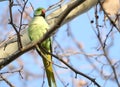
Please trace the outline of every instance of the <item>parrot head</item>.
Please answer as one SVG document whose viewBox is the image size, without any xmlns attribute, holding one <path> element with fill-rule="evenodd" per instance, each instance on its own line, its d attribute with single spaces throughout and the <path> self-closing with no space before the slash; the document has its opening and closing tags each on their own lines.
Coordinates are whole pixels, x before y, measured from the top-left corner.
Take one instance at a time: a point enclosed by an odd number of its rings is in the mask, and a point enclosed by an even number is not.
<svg viewBox="0 0 120 87">
<path fill-rule="evenodd" d="M 37 16 L 43 16 L 45 19 L 45 9 L 43 8 L 39 8 L 37 9 L 36 9 L 34 13 L 34 17 Z"/>
</svg>

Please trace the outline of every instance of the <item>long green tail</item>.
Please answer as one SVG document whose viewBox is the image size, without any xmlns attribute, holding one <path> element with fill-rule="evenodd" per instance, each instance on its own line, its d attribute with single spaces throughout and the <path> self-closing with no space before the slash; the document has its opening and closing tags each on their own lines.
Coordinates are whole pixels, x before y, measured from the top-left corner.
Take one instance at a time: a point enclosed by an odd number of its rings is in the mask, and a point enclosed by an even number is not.
<svg viewBox="0 0 120 87">
<path fill-rule="evenodd" d="M 57 87 L 56 84 L 56 83 L 53 70 L 52 65 L 52 56 L 51 55 L 46 53 L 45 50 L 40 49 L 40 48 L 37 44 L 36 49 L 37 47 L 37 51 L 39 54 L 39 56 L 40 54 L 43 60 L 43 62 L 45 69 L 48 81 L 49 87 Z M 50 50 L 49 50 L 50 52 L 52 51 Z M 47 51 L 48 51 L 48 50 L 47 49 Z"/>
</svg>

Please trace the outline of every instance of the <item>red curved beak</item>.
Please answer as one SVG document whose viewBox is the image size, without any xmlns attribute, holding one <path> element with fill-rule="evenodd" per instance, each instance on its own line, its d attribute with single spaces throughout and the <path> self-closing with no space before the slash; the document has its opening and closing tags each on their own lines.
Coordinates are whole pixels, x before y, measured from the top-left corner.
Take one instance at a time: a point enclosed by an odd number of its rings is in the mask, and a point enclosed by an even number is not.
<svg viewBox="0 0 120 87">
<path fill-rule="evenodd" d="M 42 12 L 44 15 L 46 11 L 43 9 Z"/>
</svg>

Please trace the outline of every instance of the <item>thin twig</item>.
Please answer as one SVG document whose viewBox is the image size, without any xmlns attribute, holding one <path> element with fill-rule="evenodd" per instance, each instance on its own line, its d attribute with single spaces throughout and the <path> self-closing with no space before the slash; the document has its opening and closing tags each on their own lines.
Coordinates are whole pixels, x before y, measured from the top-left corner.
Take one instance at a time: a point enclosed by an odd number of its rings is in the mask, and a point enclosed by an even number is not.
<svg viewBox="0 0 120 87">
<path fill-rule="evenodd" d="M 73 71 L 77 74 L 76 75 L 78 74 L 84 77 L 85 77 L 91 81 L 96 85 L 99 87 L 102 87 L 95 81 L 96 80 L 83 73 L 77 70 L 67 63 L 61 58 L 53 54 L 48 52 L 49 51 L 44 50 L 47 51 L 45 52 L 51 55 L 62 62 L 63 63 L 67 66 Z"/>
<path fill-rule="evenodd" d="M 25 3 L 24 4 L 22 8 L 22 11 L 19 10 L 20 14 L 21 12 L 20 21 L 19 25 L 20 23 L 19 32 L 20 33 L 22 25 L 24 25 L 22 23 L 23 19 L 23 15 L 27 2 L 29 1 L 27 0 L 23 2 Z"/>
<path fill-rule="evenodd" d="M 64 1 L 65 0 L 60 0 L 60 1 L 48 7 L 49 8 L 45 11 L 48 11 L 57 7 L 57 6 L 61 6 L 61 5 Z"/>
<path fill-rule="evenodd" d="M 5 78 L 1 75 L 0 74 L 1 79 L 7 83 L 10 87 L 16 87 L 12 84 L 10 83 L 12 82 L 10 82 Z"/>
<path fill-rule="evenodd" d="M 22 47 L 21 41 L 21 37 L 20 33 L 17 29 L 17 28 L 15 24 L 14 25 L 12 12 L 13 2 L 14 4 L 13 0 L 9 0 L 9 10 L 10 20 L 9 24 L 11 24 L 15 31 L 17 35 L 17 41 L 18 39 L 17 45 L 18 43 L 18 49 L 20 50 Z"/>
<path fill-rule="evenodd" d="M 99 27 L 96 27 L 97 28 L 98 32 L 98 35 L 97 36 L 99 41 L 104 54 L 104 55 L 108 62 L 113 72 L 116 82 L 118 86 L 119 87 L 120 87 L 119 81 L 118 80 L 117 73 L 114 66 L 111 61 L 110 58 L 109 58 L 104 45 L 102 42 L 101 37 L 100 39 L 100 34 Z M 114 28 L 115 26 L 117 30 L 118 29 L 113 21 L 111 19 L 107 14 L 105 11 L 104 11 L 107 16 L 111 22 L 114 26 Z M 100 7 L 104 10 L 100 1 L 98 0 L 100 5 L 102 6 Z M 98 25 L 98 20 L 96 18 L 96 26 Z M 97 14 L 97 13 L 96 12 L 96 14 Z M 120 30 L 118 30 L 118 31 L 119 31 Z"/>
</svg>

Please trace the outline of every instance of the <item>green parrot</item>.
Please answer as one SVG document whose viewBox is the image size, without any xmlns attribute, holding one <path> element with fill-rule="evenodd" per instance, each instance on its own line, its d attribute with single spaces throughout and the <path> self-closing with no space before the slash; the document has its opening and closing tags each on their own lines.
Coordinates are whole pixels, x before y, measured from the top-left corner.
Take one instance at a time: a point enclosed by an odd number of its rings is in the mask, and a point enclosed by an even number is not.
<svg viewBox="0 0 120 87">
<path fill-rule="evenodd" d="M 31 41 L 34 42 L 39 41 L 48 30 L 49 28 L 49 26 L 45 19 L 45 9 L 43 8 L 39 8 L 35 10 L 33 19 L 32 20 L 29 24 L 28 29 L 28 34 Z M 52 51 L 51 43 L 51 39 L 49 38 L 47 39 L 43 42 L 41 44 L 37 44 L 36 47 L 36 49 L 39 54 L 42 58 L 46 73 L 48 81 L 49 87 L 56 87 L 56 83 L 53 71 L 52 64 L 52 56 L 50 54 L 46 53 L 46 51 L 51 53 Z"/>
</svg>

